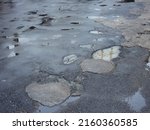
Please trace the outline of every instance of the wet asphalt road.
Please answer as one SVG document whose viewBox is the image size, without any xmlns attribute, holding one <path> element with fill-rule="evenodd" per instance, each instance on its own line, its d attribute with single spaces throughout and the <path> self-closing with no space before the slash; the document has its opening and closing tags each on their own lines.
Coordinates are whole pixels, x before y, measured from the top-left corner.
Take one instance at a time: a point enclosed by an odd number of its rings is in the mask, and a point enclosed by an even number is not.
<svg viewBox="0 0 150 130">
<path fill-rule="evenodd" d="M 118 3 L 114 0 L 45 0 L 41 2 L 40 0 L 9 0 L 1 0 L 0 3 L 0 112 L 150 112 L 150 72 L 145 69 L 149 54 L 149 49 L 138 47 L 138 46 L 129 48 L 125 47 L 121 47 L 121 53 L 118 58 L 114 59 L 115 68 L 112 72 L 105 74 L 98 74 L 87 72 L 82 72 L 80 65 L 81 62 L 85 59 L 91 58 L 93 52 L 97 50 L 117 45 L 121 45 L 125 39 L 120 30 L 115 29 L 93 21 L 89 17 L 99 16 L 108 18 L 123 17 L 130 19 L 135 19 L 139 16 L 135 14 L 130 14 L 129 10 L 133 8 L 139 8 L 143 9 L 143 3 Z M 26 86 L 27 86 L 33 82 L 47 82 L 47 77 L 51 75 L 56 75 L 65 79 L 69 82 L 76 81 L 76 78 L 79 77 L 84 90 L 80 96 L 75 97 L 71 97 L 61 104 L 51 107 L 44 106 L 41 104 L 31 99 L 25 91 Z M 66 65 L 62 62 L 64 57 L 73 54 L 77 56 L 78 60 L 71 64 Z M 102 32 L 102 34 L 91 34 L 90 31 L 96 31 L 94 30 Z M 14 45 L 12 49 L 8 49 L 9 45 Z M 82 45 L 88 45 L 85 47 Z"/>
</svg>

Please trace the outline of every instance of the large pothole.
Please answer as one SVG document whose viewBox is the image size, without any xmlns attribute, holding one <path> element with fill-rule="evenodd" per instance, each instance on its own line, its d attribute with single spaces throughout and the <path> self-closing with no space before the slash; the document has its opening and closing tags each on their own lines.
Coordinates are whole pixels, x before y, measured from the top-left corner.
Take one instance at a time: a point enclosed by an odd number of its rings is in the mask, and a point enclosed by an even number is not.
<svg viewBox="0 0 150 130">
<path fill-rule="evenodd" d="M 81 84 L 72 81 L 71 83 L 64 79 L 54 75 L 49 75 L 49 76 L 44 78 L 43 80 L 38 80 L 41 82 L 35 82 L 31 84 L 26 87 L 26 91 L 29 97 L 34 100 L 37 101 L 42 104 L 42 105 L 51 107 L 62 103 L 69 97 L 72 96 L 80 96 L 82 94 L 83 90 L 83 86 Z"/>
<path fill-rule="evenodd" d="M 28 93 L 29 97 L 36 101 L 37 101 L 44 105 L 49 106 L 53 106 L 61 103 L 70 96 L 70 92 L 71 92 L 69 84 L 65 80 L 61 79 L 60 78 L 59 82 L 53 82 L 45 84 L 41 84 L 37 83 L 36 82 L 31 84 L 26 87 L 26 92 Z"/>
</svg>

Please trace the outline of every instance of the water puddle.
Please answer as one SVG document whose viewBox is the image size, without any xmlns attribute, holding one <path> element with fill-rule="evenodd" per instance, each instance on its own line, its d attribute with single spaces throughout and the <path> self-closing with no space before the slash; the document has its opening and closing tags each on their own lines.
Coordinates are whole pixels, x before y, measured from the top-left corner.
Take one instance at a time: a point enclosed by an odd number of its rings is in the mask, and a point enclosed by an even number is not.
<svg viewBox="0 0 150 130">
<path fill-rule="evenodd" d="M 44 84 L 35 83 L 37 82 L 31 84 L 26 87 L 26 92 L 27 92 L 29 97 L 36 101 L 37 101 L 46 106 L 53 106 L 61 103 L 65 100 L 70 96 L 70 87 L 67 81 L 63 79 L 59 79 L 58 78 L 59 82 L 52 82 Z"/>
<path fill-rule="evenodd" d="M 83 91 L 83 86 L 80 84 L 75 82 L 71 82 L 71 83 L 64 79 L 54 75 L 50 75 L 46 77 L 40 77 L 42 78 L 37 81 L 39 82 L 35 82 L 30 84 L 26 87 L 26 91 L 29 97 L 34 100 L 40 102 L 38 103 L 43 104 L 40 106 L 44 109 L 49 109 L 49 107 L 54 108 L 56 109 L 58 107 L 56 106 L 65 103 L 63 102 L 67 103 L 76 98 L 68 98 L 71 96 L 80 96 Z M 47 106 L 49 106 L 48 107 L 44 107 Z"/>
<path fill-rule="evenodd" d="M 97 51 L 93 53 L 93 56 L 92 54 L 93 59 L 101 59 L 107 61 L 111 61 L 113 59 L 118 57 L 119 56 L 121 47 L 119 46 L 114 46 L 112 47 L 100 50 Z"/>
<path fill-rule="evenodd" d="M 135 94 L 131 96 L 126 98 L 125 100 L 129 105 L 131 109 L 137 112 L 140 112 L 142 109 L 143 108 L 146 106 L 146 103 L 144 98 L 141 93 L 141 89 L 139 89 Z"/>
</svg>

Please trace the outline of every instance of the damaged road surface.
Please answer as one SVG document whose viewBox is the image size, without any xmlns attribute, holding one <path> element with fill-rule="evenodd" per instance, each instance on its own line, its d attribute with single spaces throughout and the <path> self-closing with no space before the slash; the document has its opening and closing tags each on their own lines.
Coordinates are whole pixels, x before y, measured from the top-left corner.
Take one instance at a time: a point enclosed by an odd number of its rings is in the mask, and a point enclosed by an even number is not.
<svg viewBox="0 0 150 130">
<path fill-rule="evenodd" d="M 1 0 L 0 3 L 0 112 L 78 112 L 128 112 L 150 112 L 150 46 L 149 42 L 150 38 L 150 11 L 149 7 L 150 3 L 148 0 L 127 1 L 117 0 L 46 0 L 44 2 L 39 0 Z"/>
</svg>

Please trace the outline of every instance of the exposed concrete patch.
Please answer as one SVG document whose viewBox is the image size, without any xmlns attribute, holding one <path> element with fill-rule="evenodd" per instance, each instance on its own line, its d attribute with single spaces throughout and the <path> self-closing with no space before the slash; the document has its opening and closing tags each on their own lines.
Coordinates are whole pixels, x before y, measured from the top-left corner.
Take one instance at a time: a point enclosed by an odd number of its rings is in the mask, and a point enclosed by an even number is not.
<svg viewBox="0 0 150 130">
<path fill-rule="evenodd" d="M 121 47 L 119 46 L 115 46 L 101 50 L 99 50 L 93 53 L 92 57 L 94 58 L 92 59 L 101 59 L 107 61 L 111 61 L 113 59 L 118 57 L 119 56 Z"/>
<path fill-rule="evenodd" d="M 111 62 L 106 61 L 102 60 L 89 59 L 85 59 L 87 60 L 84 60 L 81 64 L 82 71 L 84 72 L 88 71 L 87 72 L 99 73 L 99 74 L 103 73 L 107 73 L 112 71 L 115 67 L 115 65 Z"/>
</svg>

